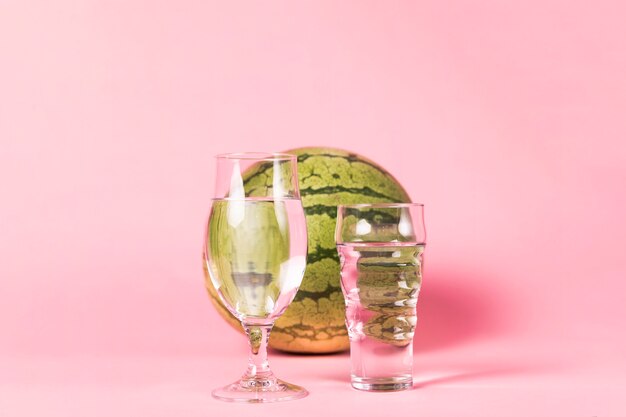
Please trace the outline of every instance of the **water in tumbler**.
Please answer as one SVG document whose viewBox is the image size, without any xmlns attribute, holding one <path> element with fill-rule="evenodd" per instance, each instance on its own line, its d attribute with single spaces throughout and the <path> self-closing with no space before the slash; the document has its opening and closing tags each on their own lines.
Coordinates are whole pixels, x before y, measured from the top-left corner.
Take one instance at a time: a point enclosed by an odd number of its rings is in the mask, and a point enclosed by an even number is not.
<svg viewBox="0 0 626 417">
<path fill-rule="evenodd" d="M 352 370 L 352 384 L 355 388 L 367 390 L 397 390 L 412 386 L 412 343 L 417 319 L 416 314 L 416 305 L 422 277 L 422 256 L 424 249 L 424 244 L 389 242 L 383 243 L 354 243 L 338 245 L 341 264 L 341 282 L 346 304 L 346 319 L 350 340 Z"/>
</svg>

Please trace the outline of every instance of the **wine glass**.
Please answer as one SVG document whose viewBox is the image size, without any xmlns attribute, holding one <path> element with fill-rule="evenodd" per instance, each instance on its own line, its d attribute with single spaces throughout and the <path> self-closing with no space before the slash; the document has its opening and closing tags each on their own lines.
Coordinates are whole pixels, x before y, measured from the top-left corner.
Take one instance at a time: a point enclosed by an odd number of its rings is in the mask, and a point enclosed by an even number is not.
<svg viewBox="0 0 626 417">
<path fill-rule="evenodd" d="M 306 224 L 298 187 L 296 155 L 274 153 L 237 153 L 217 155 L 217 170 L 216 187 L 208 222 L 204 250 L 204 257 L 210 280 L 225 307 L 240 321 L 248 337 L 250 349 L 248 367 L 240 380 L 213 391 L 212 395 L 220 400 L 242 402 L 273 402 L 305 397 L 308 393 L 304 388 L 277 379 L 270 369 L 267 359 L 267 344 L 274 322 L 285 310 L 292 301 L 301 283 L 306 265 L 307 239 Z"/>
</svg>

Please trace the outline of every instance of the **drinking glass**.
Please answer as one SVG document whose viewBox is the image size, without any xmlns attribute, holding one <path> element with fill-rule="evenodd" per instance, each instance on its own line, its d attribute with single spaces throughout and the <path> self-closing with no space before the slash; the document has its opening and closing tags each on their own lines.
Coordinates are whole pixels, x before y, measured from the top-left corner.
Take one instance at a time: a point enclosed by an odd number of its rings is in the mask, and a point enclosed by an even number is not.
<svg viewBox="0 0 626 417">
<path fill-rule="evenodd" d="M 335 236 L 341 264 L 341 283 L 346 305 L 346 323 L 350 340 L 351 380 L 353 388 L 369 391 L 391 391 L 409 389 L 412 385 L 413 338 L 417 319 L 416 308 L 422 277 L 423 254 L 426 240 L 422 204 L 410 203 L 386 204 L 371 204 L 339 205 Z"/>
<path fill-rule="evenodd" d="M 267 153 L 239 153 L 217 155 L 217 168 L 216 189 L 209 216 L 204 249 L 204 257 L 210 281 L 223 304 L 241 323 L 248 337 L 250 350 L 248 366 L 240 380 L 213 391 L 213 396 L 221 400 L 243 402 L 270 402 L 301 398 L 309 393 L 303 388 L 277 379 L 270 369 L 267 359 L 267 342 L 274 322 L 285 310 L 292 301 L 301 283 L 305 269 L 307 248 L 307 234 L 305 218 L 299 194 L 296 157 L 289 154 Z"/>
</svg>

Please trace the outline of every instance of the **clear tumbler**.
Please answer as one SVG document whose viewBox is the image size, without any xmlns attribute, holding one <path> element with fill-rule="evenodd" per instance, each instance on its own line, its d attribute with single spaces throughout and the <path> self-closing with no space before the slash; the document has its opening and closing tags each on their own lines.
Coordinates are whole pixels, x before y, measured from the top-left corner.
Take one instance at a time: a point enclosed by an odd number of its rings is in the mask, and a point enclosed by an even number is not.
<svg viewBox="0 0 626 417">
<path fill-rule="evenodd" d="M 423 255 L 426 237 L 423 215 L 423 205 L 414 203 L 339 205 L 335 237 L 341 264 L 341 283 L 346 305 L 346 322 L 350 339 L 351 379 L 353 388 L 369 391 L 396 391 L 412 387 L 413 338 L 417 319 L 416 306 L 422 278 Z"/>
</svg>

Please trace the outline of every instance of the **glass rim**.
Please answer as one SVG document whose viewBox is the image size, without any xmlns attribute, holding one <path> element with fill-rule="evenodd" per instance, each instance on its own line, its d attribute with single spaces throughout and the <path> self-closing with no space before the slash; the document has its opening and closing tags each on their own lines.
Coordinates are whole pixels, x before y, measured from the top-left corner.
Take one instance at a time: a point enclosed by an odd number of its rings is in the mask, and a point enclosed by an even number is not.
<svg viewBox="0 0 626 417">
<path fill-rule="evenodd" d="M 340 204 L 337 206 L 338 210 L 344 208 L 350 209 L 369 208 L 399 208 L 420 207 L 424 207 L 424 203 L 359 203 L 357 204 Z"/>
<path fill-rule="evenodd" d="M 237 152 L 233 153 L 224 153 L 215 155 L 215 159 L 238 160 L 255 160 L 259 161 L 292 160 L 297 159 L 296 155 L 287 153 L 273 152 Z"/>
</svg>

